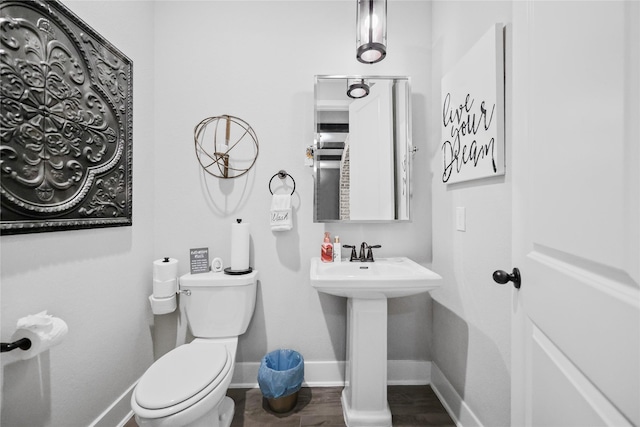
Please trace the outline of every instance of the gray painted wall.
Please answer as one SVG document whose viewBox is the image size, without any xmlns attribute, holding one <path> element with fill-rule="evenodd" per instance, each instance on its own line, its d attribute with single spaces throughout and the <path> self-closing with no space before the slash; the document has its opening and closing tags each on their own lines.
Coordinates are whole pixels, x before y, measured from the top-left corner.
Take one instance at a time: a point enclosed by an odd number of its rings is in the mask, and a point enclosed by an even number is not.
<svg viewBox="0 0 640 427">
<path fill-rule="evenodd" d="M 9 426 L 87 426 L 136 381 L 153 360 L 152 344 L 149 328 L 151 317 L 146 297 L 150 294 L 149 267 L 153 252 L 154 149 L 153 22 L 153 3 L 142 1 L 114 2 L 64 0 L 65 5 L 128 56 L 134 63 L 133 99 L 133 226 L 107 229 L 81 230 L 0 237 L 1 253 L 1 341 L 7 341 L 14 331 L 18 318 L 45 310 L 67 322 L 70 331 L 61 344 L 36 358 L 17 362 L 10 353 L 2 353 L 1 425 Z"/>
<path fill-rule="evenodd" d="M 432 94 L 429 118 L 429 140 L 431 167 L 434 172 L 432 183 L 433 241 L 433 269 L 444 277 L 444 285 L 433 293 L 433 337 L 431 346 L 434 364 L 439 368 L 460 397 L 484 426 L 507 426 L 510 422 L 510 287 L 496 285 L 492 279 L 494 269 L 511 269 L 511 183 L 509 167 L 510 145 L 509 127 L 506 134 L 506 176 L 448 185 L 441 182 L 442 169 L 439 148 L 441 121 L 440 80 L 494 23 L 511 23 L 511 2 L 434 1 L 432 11 Z M 457 207 L 466 207 L 466 232 L 456 231 L 455 216 Z M 451 407 L 458 416 L 463 410 L 459 407 Z M 507 86 L 507 112 L 509 108 L 510 93 Z"/>
<path fill-rule="evenodd" d="M 355 61 L 354 32 L 355 3 L 349 1 L 273 2 L 220 2 L 64 1 L 73 11 L 134 60 L 134 226 L 125 228 L 73 231 L 2 237 L 1 271 L 2 340 L 8 340 L 19 317 L 45 310 L 67 321 L 70 331 L 63 343 L 37 359 L 20 363 L 2 355 L 2 424 L 54 426 L 86 426 L 110 408 L 156 358 L 187 338 L 184 320 L 176 314 L 152 317 L 146 297 L 151 293 L 151 262 L 165 255 L 181 260 L 180 274 L 188 271 L 188 248 L 208 246 L 212 255 L 229 260 L 230 223 L 239 217 L 252 224 L 251 265 L 261 271 L 257 308 L 249 331 L 239 340 L 238 362 L 258 362 L 267 351 L 283 347 L 297 348 L 308 361 L 342 361 L 345 353 L 346 300 L 316 294 L 308 280 L 309 258 L 318 256 L 324 230 L 340 235 L 343 243 L 383 244 L 377 256 L 407 255 L 423 263 L 431 260 L 430 168 L 427 145 L 427 107 L 430 94 L 430 2 L 391 2 L 389 6 L 389 54 L 382 64 L 368 66 Z M 420 150 L 414 159 L 413 223 L 345 226 L 312 223 L 313 182 L 309 168 L 303 166 L 305 148 L 313 139 L 313 76 L 317 74 L 363 74 L 410 75 L 413 83 L 413 139 Z M 237 115 L 252 125 L 261 143 L 259 161 L 245 178 L 223 181 L 202 174 L 193 148 L 193 128 L 202 118 L 223 114 Z M 389 305 L 389 358 L 396 360 L 430 360 L 430 297 L 426 296 L 396 300 Z M 280 234 L 269 230 L 269 178 L 283 168 L 296 179 L 294 230 Z"/>
<path fill-rule="evenodd" d="M 342 1 L 276 2 L 162 2 L 156 6 L 156 109 L 157 137 L 155 143 L 155 257 L 170 256 L 181 260 L 180 273 L 188 271 L 188 248 L 206 246 L 213 255 L 229 261 L 230 227 L 237 217 L 251 224 L 252 233 L 251 265 L 260 271 L 257 307 L 248 332 L 240 338 L 237 362 L 257 362 L 266 352 L 279 348 L 296 348 L 308 362 L 345 360 L 346 299 L 318 294 L 309 283 L 309 258 L 319 256 L 324 230 L 339 235 L 343 243 L 367 242 L 383 245 L 377 256 L 407 255 L 423 262 L 430 260 L 429 164 L 426 154 L 426 109 L 429 87 L 430 30 L 427 24 L 431 5 L 426 2 L 393 2 L 389 4 L 389 54 L 383 63 L 370 66 L 356 62 L 354 42 L 355 3 Z M 414 142 L 422 149 L 415 160 L 414 221 L 408 224 L 345 225 L 313 224 L 313 170 L 303 165 L 306 146 L 313 142 L 313 95 L 315 74 L 407 74 L 413 79 L 414 103 Z M 224 114 L 236 115 L 251 124 L 259 139 L 260 151 L 256 165 L 246 176 L 226 182 L 203 173 L 194 153 L 193 128 L 203 118 Z M 400 360 L 429 360 L 429 298 L 425 295 L 391 303 L 389 357 Z M 294 229 L 288 232 L 272 232 L 269 227 L 269 179 L 282 168 L 296 179 L 296 191 L 293 197 Z"/>
<path fill-rule="evenodd" d="M 38 360 L 18 363 L 2 355 L 2 424 L 14 425 L 17 419 L 41 426 L 87 425 L 109 407 L 157 357 L 187 339 L 184 322 L 177 314 L 152 317 L 146 298 L 151 292 L 151 261 L 166 255 L 181 260 L 181 273 L 187 272 L 188 248 L 208 245 L 212 254 L 229 260 L 230 223 L 238 216 L 253 224 L 251 264 L 261 271 L 258 303 L 252 325 L 239 344 L 238 361 L 257 362 L 266 351 L 281 347 L 298 348 L 308 361 L 344 361 L 345 300 L 316 294 L 308 280 L 309 257 L 318 256 L 324 230 L 340 235 L 343 243 L 383 244 L 378 256 L 407 255 L 432 267 L 445 278 L 443 288 L 428 296 L 399 299 L 389 303 L 389 358 L 395 360 L 432 360 L 484 425 L 509 425 L 509 291 L 490 281 L 493 269 L 510 267 L 511 189 L 508 168 L 506 177 L 450 186 L 439 182 L 439 79 L 494 22 L 510 22 L 510 2 L 389 1 L 389 55 L 381 64 L 366 66 L 354 60 L 354 1 L 270 2 L 140 2 L 64 0 L 66 5 L 134 60 L 134 227 L 1 237 L 1 330 L 3 341 L 9 338 L 19 317 L 46 309 L 68 321 L 70 333 L 62 344 Z M 413 79 L 413 143 L 420 148 L 414 159 L 413 222 L 404 225 L 326 225 L 312 223 L 312 176 L 303 163 L 304 149 L 313 139 L 313 76 L 317 74 L 407 74 Z M 237 115 L 252 124 L 260 142 L 260 158 L 245 180 L 221 181 L 202 174 L 193 150 L 193 128 L 202 118 L 223 114 Z M 286 169 L 296 180 L 294 230 L 284 233 L 271 232 L 268 226 L 269 193 L 267 182 L 278 169 Z M 455 232 L 454 215 L 457 205 L 467 208 L 467 232 Z"/>
</svg>

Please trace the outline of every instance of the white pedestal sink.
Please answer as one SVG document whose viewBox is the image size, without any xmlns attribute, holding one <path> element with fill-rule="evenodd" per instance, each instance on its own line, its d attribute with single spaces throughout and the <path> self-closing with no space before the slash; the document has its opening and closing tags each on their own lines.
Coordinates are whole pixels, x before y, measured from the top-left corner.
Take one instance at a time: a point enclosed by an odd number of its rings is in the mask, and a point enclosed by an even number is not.
<svg viewBox="0 0 640 427">
<path fill-rule="evenodd" d="M 324 263 L 317 257 L 311 259 L 310 276 L 312 286 L 320 292 L 348 298 L 347 315 L 347 356 L 346 381 L 341 400 L 345 422 L 348 427 L 391 427 L 391 414 L 387 401 L 387 298 L 407 296 L 430 291 L 440 285 L 441 276 L 405 257 L 381 258 L 373 262 L 358 262 Z"/>
</svg>

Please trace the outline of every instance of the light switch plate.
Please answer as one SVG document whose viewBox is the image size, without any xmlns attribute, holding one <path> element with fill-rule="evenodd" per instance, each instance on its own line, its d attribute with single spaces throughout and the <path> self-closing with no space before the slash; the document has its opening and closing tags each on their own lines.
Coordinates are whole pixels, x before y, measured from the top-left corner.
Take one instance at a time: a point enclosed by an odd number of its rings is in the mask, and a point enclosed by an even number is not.
<svg viewBox="0 0 640 427">
<path fill-rule="evenodd" d="M 457 207 L 456 210 L 456 230 L 461 231 L 466 231 L 466 211 L 465 207 Z"/>
</svg>

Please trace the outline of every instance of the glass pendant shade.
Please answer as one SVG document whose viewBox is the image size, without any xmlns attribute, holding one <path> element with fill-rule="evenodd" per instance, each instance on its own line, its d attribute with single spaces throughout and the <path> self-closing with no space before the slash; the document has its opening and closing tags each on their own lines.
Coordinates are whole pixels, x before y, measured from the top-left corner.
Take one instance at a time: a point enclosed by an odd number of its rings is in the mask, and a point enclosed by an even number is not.
<svg viewBox="0 0 640 427">
<path fill-rule="evenodd" d="M 386 25 L 387 0 L 358 0 L 357 7 L 357 60 L 363 63 L 372 64 L 381 61 L 386 55 L 387 32 Z"/>
<path fill-rule="evenodd" d="M 366 97 L 369 93 L 369 86 L 364 79 L 349 79 L 347 82 L 348 89 L 347 90 L 347 95 L 351 98 L 356 99 Z"/>
</svg>

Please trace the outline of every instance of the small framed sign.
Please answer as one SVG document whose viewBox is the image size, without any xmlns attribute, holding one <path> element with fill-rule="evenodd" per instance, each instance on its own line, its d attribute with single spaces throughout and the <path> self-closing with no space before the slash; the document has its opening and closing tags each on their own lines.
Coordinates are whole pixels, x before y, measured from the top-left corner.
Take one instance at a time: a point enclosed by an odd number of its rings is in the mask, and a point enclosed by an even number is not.
<svg viewBox="0 0 640 427">
<path fill-rule="evenodd" d="M 442 141 L 440 146 L 442 157 L 442 181 L 449 184 L 505 174 L 504 107 L 504 40 L 502 24 L 495 24 L 480 39 L 442 79 L 441 117 Z"/>
<path fill-rule="evenodd" d="M 205 273 L 209 271 L 209 255 L 208 248 L 191 248 L 190 251 L 190 270 L 191 274 Z"/>
</svg>

